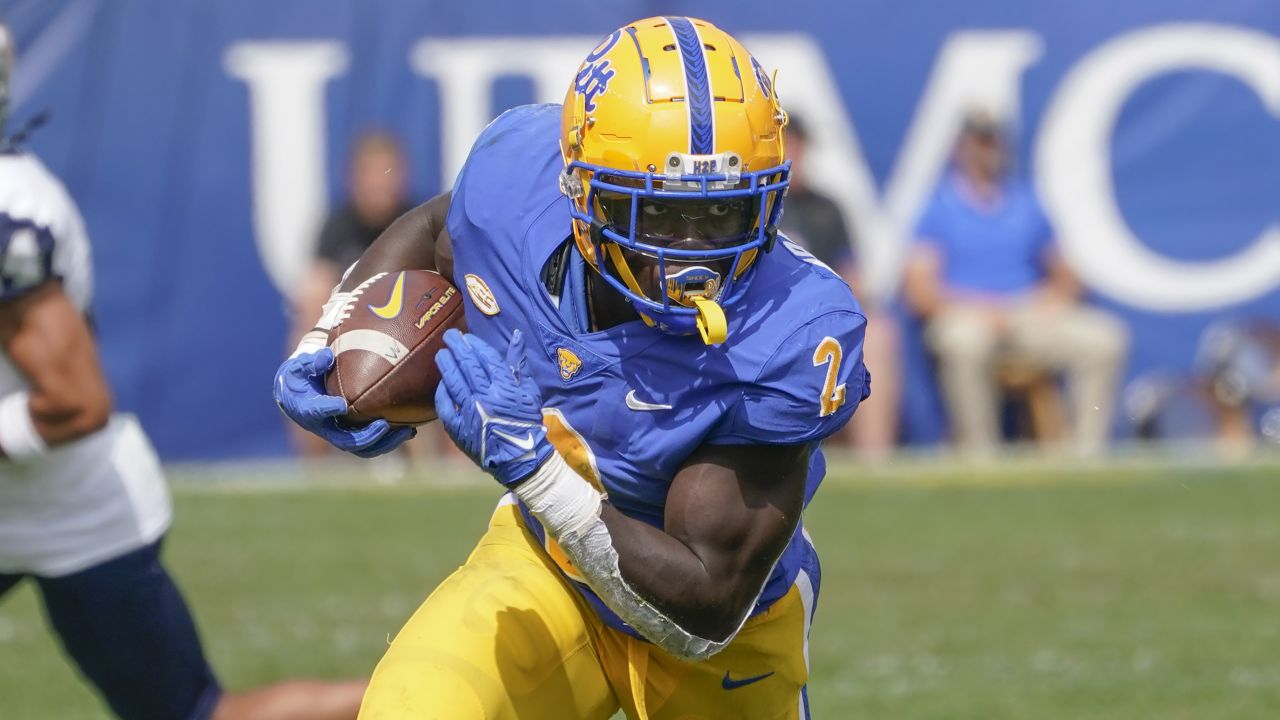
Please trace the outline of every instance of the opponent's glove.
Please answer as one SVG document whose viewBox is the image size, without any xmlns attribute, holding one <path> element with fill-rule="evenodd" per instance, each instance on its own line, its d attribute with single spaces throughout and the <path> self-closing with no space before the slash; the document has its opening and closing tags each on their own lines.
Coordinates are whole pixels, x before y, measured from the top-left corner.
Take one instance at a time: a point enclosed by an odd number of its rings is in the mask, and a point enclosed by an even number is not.
<svg viewBox="0 0 1280 720">
<path fill-rule="evenodd" d="M 326 394 L 323 377 L 333 368 L 334 356 L 330 348 L 324 347 L 313 353 L 301 353 L 285 361 L 277 371 L 274 387 L 274 397 L 281 410 L 294 422 L 340 449 L 365 458 L 371 458 L 391 451 L 415 435 L 416 429 L 409 427 L 392 427 L 384 420 L 380 419 L 360 428 L 347 428 L 338 423 L 337 418 L 347 412 L 347 402 L 341 397 Z"/>
<path fill-rule="evenodd" d="M 536 383 L 525 371 L 526 360 L 522 332 L 515 330 L 504 361 L 497 351 L 477 336 L 449 329 L 444 336 L 446 348 L 437 353 L 436 361 L 443 377 L 435 396 L 437 414 L 455 443 L 475 462 L 505 486 L 513 487 L 531 475 L 554 451 L 542 422 L 542 398 Z"/>
</svg>

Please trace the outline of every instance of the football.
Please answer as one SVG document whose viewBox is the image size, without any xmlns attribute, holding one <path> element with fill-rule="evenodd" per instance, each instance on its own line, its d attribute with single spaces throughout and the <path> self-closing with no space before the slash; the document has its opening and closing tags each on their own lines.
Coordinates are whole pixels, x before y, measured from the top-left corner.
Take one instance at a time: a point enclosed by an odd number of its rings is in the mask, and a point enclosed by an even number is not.
<svg viewBox="0 0 1280 720">
<path fill-rule="evenodd" d="M 395 425 L 420 425 L 435 419 L 434 394 L 441 377 L 434 356 L 444 346 L 443 335 L 448 328 L 465 328 L 464 308 L 460 291 L 440 274 L 422 269 L 377 274 L 357 287 L 328 339 L 336 360 L 325 382 L 329 393 L 345 398 L 350 408 L 342 420 L 352 425 L 364 425 L 380 417 Z"/>
</svg>

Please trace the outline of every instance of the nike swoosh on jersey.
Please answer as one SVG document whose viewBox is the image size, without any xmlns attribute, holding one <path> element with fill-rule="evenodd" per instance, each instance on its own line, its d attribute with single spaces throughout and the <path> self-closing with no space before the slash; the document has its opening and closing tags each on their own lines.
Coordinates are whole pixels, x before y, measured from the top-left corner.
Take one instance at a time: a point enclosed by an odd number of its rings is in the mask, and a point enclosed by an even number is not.
<svg viewBox="0 0 1280 720">
<path fill-rule="evenodd" d="M 735 680 L 731 678 L 729 671 L 726 671 L 721 683 L 723 689 L 727 691 L 737 689 L 754 683 L 762 680 L 774 674 L 774 672 L 771 672 L 756 676 Z"/>
<path fill-rule="evenodd" d="M 625 401 L 628 408 L 635 411 L 649 411 L 670 410 L 674 406 L 667 404 L 657 404 L 641 401 L 636 398 L 636 392 L 633 388 L 626 396 Z"/>
<path fill-rule="evenodd" d="M 527 434 L 523 439 L 509 434 L 495 428 L 491 431 L 499 437 L 511 443 L 520 449 L 527 451 L 531 451 L 534 449 L 535 441 L 531 432 Z"/>
<path fill-rule="evenodd" d="M 403 292 L 405 272 L 403 270 L 398 276 L 396 281 L 385 304 L 378 307 L 371 305 L 368 306 L 370 311 L 382 318 L 387 320 L 391 320 L 399 316 L 402 309 L 403 303 Z"/>
</svg>

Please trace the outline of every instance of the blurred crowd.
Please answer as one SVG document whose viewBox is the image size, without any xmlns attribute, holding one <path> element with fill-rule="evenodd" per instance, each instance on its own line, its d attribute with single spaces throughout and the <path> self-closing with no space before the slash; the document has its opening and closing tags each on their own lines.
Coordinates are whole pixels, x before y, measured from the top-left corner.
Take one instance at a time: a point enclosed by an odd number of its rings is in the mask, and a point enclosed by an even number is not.
<svg viewBox="0 0 1280 720">
<path fill-rule="evenodd" d="M 959 453 L 976 457 L 991 456 L 1011 442 L 1086 458 L 1107 452 L 1117 437 L 1154 441 L 1208 439 L 1229 452 L 1247 452 L 1261 442 L 1280 442 L 1280 324 L 1264 319 L 1224 319 L 1205 329 L 1191 374 L 1150 373 L 1121 386 L 1130 348 L 1128 329 L 1120 318 L 1093 302 L 1057 249 L 1054 232 L 1029 181 L 1014 169 L 1011 130 L 982 108 L 966 114 L 948 166 L 917 221 L 898 298 L 889 304 L 872 302 L 849 222 L 827 189 L 810 185 L 807 171 L 810 134 L 804 118 L 793 115 L 787 137 L 792 174 L 780 230 L 847 281 L 861 300 L 868 320 L 864 359 L 873 377 L 873 391 L 844 432 L 828 442 L 872 459 L 890 455 L 901 442 L 905 337 L 916 336 L 926 353 L 946 415 L 949 441 Z M 313 263 L 293 298 L 294 340 L 310 328 L 341 273 L 409 206 L 408 161 L 397 138 L 380 131 L 361 134 L 351 146 L 344 196 L 322 226 Z M 424 457 L 449 451 L 443 436 L 428 429 L 407 454 Z M 298 453 L 312 458 L 332 451 L 326 443 L 293 427 Z"/>
</svg>

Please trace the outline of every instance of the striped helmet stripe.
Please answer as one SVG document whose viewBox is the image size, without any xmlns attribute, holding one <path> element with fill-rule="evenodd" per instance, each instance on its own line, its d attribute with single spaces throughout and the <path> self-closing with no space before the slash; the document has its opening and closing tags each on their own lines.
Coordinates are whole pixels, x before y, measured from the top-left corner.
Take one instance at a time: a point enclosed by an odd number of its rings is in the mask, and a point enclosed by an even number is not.
<svg viewBox="0 0 1280 720">
<path fill-rule="evenodd" d="M 685 76 L 686 100 L 690 120 L 689 149 L 690 154 L 709 155 L 714 153 L 714 127 L 710 81 L 705 54 L 705 48 L 693 23 L 686 17 L 667 17 L 667 23 L 671 29 L 680 53 Z"/>
</svg>

